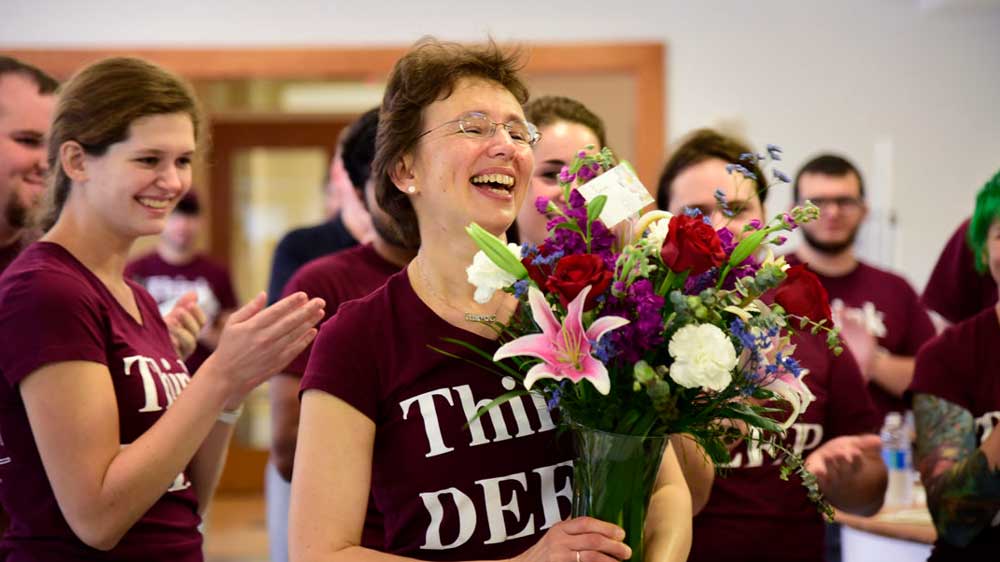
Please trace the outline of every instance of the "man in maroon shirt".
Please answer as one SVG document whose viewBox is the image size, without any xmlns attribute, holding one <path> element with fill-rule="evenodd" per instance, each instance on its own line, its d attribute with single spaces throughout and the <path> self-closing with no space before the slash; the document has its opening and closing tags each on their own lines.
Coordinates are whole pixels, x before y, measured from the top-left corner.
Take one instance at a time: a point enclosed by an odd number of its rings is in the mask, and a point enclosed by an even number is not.
<svg viewBox="0 0 1000 562">
<path fill-rule="evenodd" d="M 205 326 L 198 335 L 195 350 L 185 361 L 189 372 L 194 373 L 216 347 L 219 335 L 228 316 L 238 307 L 229 271 L 196 250 L 197 239 L 200 228 L 200 203 L 192 190 L 179 202 L 168 219 L 155 251 L 128 264 L 124 273 L 145 287 L 156 301 L 162 314 L 166 315 L 185 294 L 193 292 L 197 295 L 197 303 L 205 314 L 206 320 Z"/>
<path fill-rule="evenodd" d="M 374 186 L 370 180 L 371 164 L 374 157 L 378 114 L 377 107 L 365 113 L 354 123 L 344 137 L 342 148 L 343 161 L 352 183 L 359 187 L 357 195 L 364 203 L 372 218 L 374 236 L 372 242 L 339 251 L 312 261 L 297 271 L 284 288 L 285 295 L 301 290 L 311 296 L 324 298 L 327 304 L 325 317 L 320 325 L 333 316 L 344 302 L 364 297 L 380 287 L 412 259 L 416 251 L 407 249 L 392 221 L 375 201 Z M 272 437 L 271 460 L 274 468 L 284 483 L 276 480 L 269 470 L 269 523 L 272 546 L 272 560 L 287 560 L 286 536 L 287 532 L 288 483 L 291 479 L 299 415 L 299 385 L 312 349 L 311 345 L 269 383 L 272 409 Z M 365 540 L 377 541 L 381 547 L 382 529 L 373 527 L 365 530 Z"/>
<path fill-rule="evenodd" d="M 935 335 L 935 329 L 913 288 L 902 277 L 859 261 L 854 252 L 853 243 L 867 213 L 862 176 L 855 166 L 840 156 L 825 154 L 811 159 L 797 174 L 793 188 L 796 202 L 811 201 L 821 209 L 819 220 L 801 226 L 804 242 L 789 259 L 790 263 L 805 262 L 819 277 L 830 296 L 836 321 L 841 328 L 841 337 L 856 358 L 875 406 L 883 417 L 889 411 L 905 411 L 908 405 L 901 397 L 913 378 L 914 358 L 921 345 Z"/>
<path fill-rule="evenodd" d="M 55 103 L 55 91 L 58 86 L 57 82 L 39 69 L 9 57 L 0 56 L 0 274 L 13 261 L 25 244 L 30 212 L 40 200 L 44 187 L 44 177 L 47 170 L 45 141 Z"/>
</svg>

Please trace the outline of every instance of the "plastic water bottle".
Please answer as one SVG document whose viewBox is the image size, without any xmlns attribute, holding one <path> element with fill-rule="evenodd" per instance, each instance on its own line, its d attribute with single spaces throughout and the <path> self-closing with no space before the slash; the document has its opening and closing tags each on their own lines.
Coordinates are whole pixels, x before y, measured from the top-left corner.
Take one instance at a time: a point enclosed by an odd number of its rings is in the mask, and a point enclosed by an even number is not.
<svg viewBox="0 0 1000 562">
<path fill-rule="evenodd" d="M 897 412 L 889 412 L 886 416 L 885 421 L 880 433 L 882 444 L 882 456 L 888 470 L 888 483 L 884 503 L 886 507 L 895 507 L 908 506 L 912 503 L 913 493 L 913 476 L 911 442 L 909 432 L 902 415 Z"/>
</svg>

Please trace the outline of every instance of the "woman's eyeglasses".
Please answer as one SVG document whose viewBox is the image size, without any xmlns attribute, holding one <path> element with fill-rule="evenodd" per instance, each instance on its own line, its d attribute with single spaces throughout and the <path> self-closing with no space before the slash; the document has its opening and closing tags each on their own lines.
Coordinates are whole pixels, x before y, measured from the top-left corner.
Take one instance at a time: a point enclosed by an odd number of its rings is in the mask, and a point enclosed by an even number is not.
<svg viewBox="0 0 1000 562">
<path fill-rule="evenodd" d="M 478 112 L 469 112 L 454 120 L 446 122 L 438 126 L 423 132 L 417 137 L 418 139 L 441 128 L 449 125 L 458 124 L 459 132 L 470 138 L 481 139 L 491 138 L 496 132 L 498 126 L 503 127 L 514 142 L 527 146 L 533 146 L 540 140 L 541 135 L 534 124 L 520 120 L 515 120 L 505 123 L 494 122 L 485 114 Z"/>
</svg>

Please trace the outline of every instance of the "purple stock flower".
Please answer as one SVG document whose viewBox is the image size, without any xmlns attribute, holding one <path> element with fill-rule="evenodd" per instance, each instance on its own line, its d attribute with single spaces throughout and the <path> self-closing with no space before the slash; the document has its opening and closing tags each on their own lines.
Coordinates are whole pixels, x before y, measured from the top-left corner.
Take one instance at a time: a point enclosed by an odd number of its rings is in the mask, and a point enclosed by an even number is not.
<svg viewBox="0 0 1000 562">
<path fill-rule="evenodd" d="M 601 315 L 615 314 L 631 320 L 629 324 L 610 333 L 604 340 L 617 352 L 617 358 L 629 363 L 633 363 L 641 359 L 646 352 L 663 344 L 663 327 L 662 308 L 664 304 L 664 298 L 655 294 L 653 284 L 647 279 L 640 279 L 626 289 L 624 297 L 610 296 Z"/>
<path fill-rule="evenodd" d="M 571 190 L 568 208 L 565 211 L 565 217 L 561 216 L 551 220 L 547 225 L 550 234 L 544 245 L 546 255 L 552 253 L 559 252 L 563 255 L 587 254 L 587 246 L 584 237 L 575 231 L 563 228 L 555 229 L 556 225 L 572 220 L 577 224 L 581 231 L 585 232 L 587 228 L 587 220 L 586 199 L 576 190 Z M 601 256 L 608 268 L 613 270 L 617 261 L 618 256 L 612 250 L 615 240 L 614 234 L 600 221 L 594 221 L 591 225 L 591 242 L 590 253 Z"/>
<path fill-rule="evenodd" d="M 569 167 L 564 165 L 559 174 L 559 181 L 562 183 L 571 183 L 576 179 L 576 175 L 569 172 Z"/>
<path fill-rule="evenodd" d="M 773 174 L 776 180 L 785 183 L 791 183 L 791 178 L 785 174 L 785 173 L 778 169 L 773 169 Z"/>
<path fill-rule="evenodd" d="M 712 268 L 698 275 L 689 277 L 685 282 L 683 290 L 684 294 L 689 295 L 698 295 L 703 291 L 715 285 L 719 271 L 718 268 Z"/>
<path fill-rule="evenodd" d="M 595 172 L 590 166 L 584 166 L 580 168 L 577 174 L 578 179 L 585 182 L 596 176 Z"/>
<path fill-rule="evenodd" d="M 549 198 L 543 196 L 539 196 L 534 202 L 536 210 L 543 215 L 548 213 Z"/>
<path fill-rule="evenodd" d="M 749 223 L 750 227 L 755 230 L 759 230 L 762 226 L 761 220 L 757 219 L 752 219 Z"/>
<path fill-rule="evenodd" d="M 791 214 L 787 213 L 784 213 L 782 220 L 789 228 L 793 229 L 797 228 L 798 224 Z"/>
</svg>

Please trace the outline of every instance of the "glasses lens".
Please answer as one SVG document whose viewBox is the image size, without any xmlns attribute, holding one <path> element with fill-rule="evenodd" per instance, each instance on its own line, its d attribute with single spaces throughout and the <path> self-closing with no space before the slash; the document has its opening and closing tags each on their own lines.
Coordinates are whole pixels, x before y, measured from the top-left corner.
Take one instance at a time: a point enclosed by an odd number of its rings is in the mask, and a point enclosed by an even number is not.
<svg viewBox="0 0 1000 562">
<path fill-rule="evenodd" d="M 512 139 L 516 142 L 524 144 L 530 144 L 533 137 L 526 123 L 521 121 L 512 121 L 506 124 L 506 127 Z"/>
<path fill-rule="evenodd" d="M 485 115 L 478 113 L 470 113 L 463 116 L 459 121 L 461 130 L 466 136 L 477 138 L 481 138 L 491 136 L 493 124 Z"/>
</svg>

